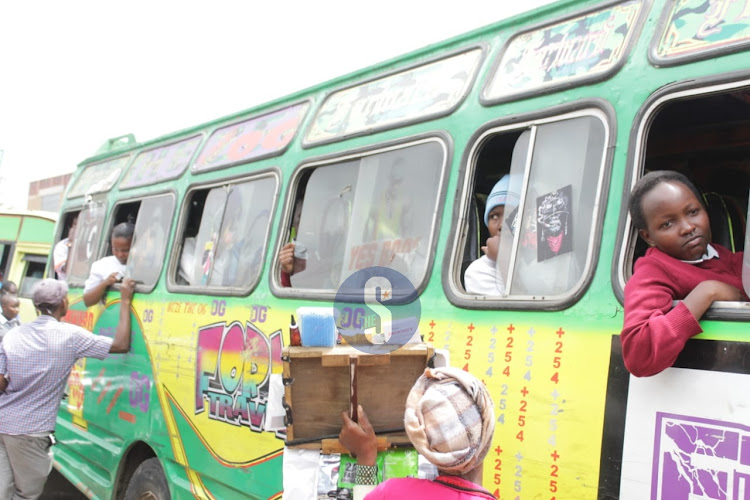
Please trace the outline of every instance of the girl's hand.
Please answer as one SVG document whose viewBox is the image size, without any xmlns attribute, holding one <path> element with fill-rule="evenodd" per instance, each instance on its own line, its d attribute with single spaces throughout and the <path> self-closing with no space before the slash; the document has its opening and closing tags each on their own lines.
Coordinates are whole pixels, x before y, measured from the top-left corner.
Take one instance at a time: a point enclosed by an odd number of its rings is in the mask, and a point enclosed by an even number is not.
<svg viewBox="0 0 750 500">
<path fill-rule="evenodd" d="M 714 280 L 708 280 L 700 283 L 687 295 L 683 301 L 695 318 L 699 320 L 712 304 L 715 301 L 742 301 L 742 296 L 741 291 L 730 285 L 720 281 Z"/>
</svg>

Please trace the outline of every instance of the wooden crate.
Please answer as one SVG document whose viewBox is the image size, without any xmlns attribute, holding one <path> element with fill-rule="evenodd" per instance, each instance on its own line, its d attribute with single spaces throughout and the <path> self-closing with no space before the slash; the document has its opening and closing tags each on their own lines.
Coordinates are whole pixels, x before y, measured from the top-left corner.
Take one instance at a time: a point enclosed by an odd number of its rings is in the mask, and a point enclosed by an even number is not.
<svg viewBox="0 0 750 500">
<path fill-rule="evenodd" d="M 336 439 L 342 426 L 341 411 L 348 412 L 350 399 L 350 359 L 357 357 L 357 401 L 364 408 L 376 433 L 392 432 L 395 437 L 394 442 L 404 441 L 403 422 L 406 398 L 415 381 L 424 371 L 433 353 L 432 345 L 421 343 L 407 345 L 388 354 L 367 354 L 346 345 L 329 348 L 287 347 L 283 352 L 283 376 L 285 380 L 285 403 L 288 408 L 287 445 L 291 446 L 322 447 L 324 440 Z"/>
</svg>

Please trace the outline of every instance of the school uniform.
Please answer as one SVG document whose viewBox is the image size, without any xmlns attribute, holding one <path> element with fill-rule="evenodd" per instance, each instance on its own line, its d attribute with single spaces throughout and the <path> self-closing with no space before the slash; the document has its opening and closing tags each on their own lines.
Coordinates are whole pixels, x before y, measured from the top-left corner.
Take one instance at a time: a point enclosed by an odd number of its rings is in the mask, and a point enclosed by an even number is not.
<svg viewBox="0 0 750 500">
<path fill-rule="evenodd" d="M 702 332 L 700 325 L 684 303 L 680 302 L 673 308 L 673 300 L 682 301 L 697 285 L 706 280 L 717 280 L 733 286 L 742 291 L 743 300 L 749 300 L 743 290 L 742 277 L 743 252 L 734 253 L 719 245 L 708 245 L 707 254 L 695 261 L 683 261 L 670 256 L 656 248 L 649 248 L 645 255 L 636 261 L 633 275 L 625 287 L 625 305 L 624 322 L 621 339 L 625 367 L 635 376 L 648 376 L 656 374 L 671 366 L 690 338 Z"/>
</svg>

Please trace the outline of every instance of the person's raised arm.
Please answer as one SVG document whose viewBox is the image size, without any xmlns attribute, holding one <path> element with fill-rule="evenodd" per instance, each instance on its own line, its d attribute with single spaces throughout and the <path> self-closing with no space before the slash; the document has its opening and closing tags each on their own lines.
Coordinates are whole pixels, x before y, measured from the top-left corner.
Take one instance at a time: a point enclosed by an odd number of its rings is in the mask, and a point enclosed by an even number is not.
<svg viewBox="0 0 750 500">
<path fill-rule="evenodd" d="M 89 290 L 84 292 L 83 299 L 86 307 L 90 307 L 99 302 L 106 292 L 109 287 L 118 282 L 119 276 L 119 272 L 114 272 L 101 281 Z"/>
<path fill-rule="evenodd" d="M 120 308 L 120 315 L 114 339 L 109 351 L 111 353 L 125 353 L 130 350 L 131 338 L 131 317 L 130 310 L 135 284 L 135 280 L 128 278 L 122 282 L 120 290 L 121 297 Z"/>
</svg>

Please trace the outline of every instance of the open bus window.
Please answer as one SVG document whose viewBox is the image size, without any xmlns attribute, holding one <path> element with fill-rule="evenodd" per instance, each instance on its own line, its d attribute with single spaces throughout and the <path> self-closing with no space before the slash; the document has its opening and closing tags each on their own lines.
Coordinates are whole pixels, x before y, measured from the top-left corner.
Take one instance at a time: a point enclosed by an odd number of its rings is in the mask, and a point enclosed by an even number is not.
<svg viewBox="0 0 750 500">
<path fill-rule="evenodd" d="M 4 280 L 8 273 L 9 272 L 10 256 L 12 254 L 13 246 L 13 242 L 2 242 L 0 245 L 0 282 Z"/>
<path fill-rule="evenodd" d="M 53 248 L 52 256 L 53 254 L 52 265 L 48 271 L 48 275 L 57 279 L 67 280 L 68 260 L 77 227 L 78 218 L 80 211 L 76 210 L 65 213 L 62 218 L 62 224 L 60 224 L 62 230 Z"/>
<path fill-rule="evenodd" d="M 687 176 L 702 194 L 706 203 L 711 229 L 713 244 L 722 246 L 733 252 L 744 250 L 750 181 L 750 143 L 747 139 L 750 129 L 750 89 L 739 87 L 728 89 L 723 84 L 720 89 L 709 87 L 680 92 L 672 99 L 661 98 L 659 104 L 653 104 L 643 117 L 649 124 L 639 142 L 645 144 L 643 152 L 636 158 L 630 186 L 632 187 L 641 175 L 653 170 L 674 170 Z M 625 243 L 621 250 L 619 270 L 620 292 L 632 274 L 635 261 L 645 253 L 647 247 L 631 224 L 626 228 Z M 750 289 L 750 275 L 744 278 L 744 289 Z M 750 265 L 746 256 L 745 269 Z"/>
<path fill-rule="evenodd" d="M 34 285 L 43 278 L 47 259 L 45 255 L 28 254 L 23 257 L 25 265 L 19 289 L 19 297 L 31 298 Z"/>
<path fill-rule="evenodd" d="M 82 286 L 88 276 L 91 265 L 97 258 L 106 215 L 106 205 L 101 202 L 91 202 L 79 213 L 75 237 L 68 256 L 68 283 L 75 286 Z"/>
<path fill-rule="evenodd" d="M 260 275 L 263 261 L 263 250 L 266 246 L 270 219 L 277 187 L 277 178 L 267 175 L 249 180 L 194 191 L 189 195 L 190 200 L 186 226 L 183 230 L 182 243 L 175 279 L 177 285 L 190 286 L 204 286 L 248 290 L 255 286 Z"/>
<path fill-rule="evenodd" d="M 137 213 L 147 215 L 136 218 L 135 229 L 126 267 L 126 276 L 131 277 L 136 280 L 137 284 L 150 288 L 155 285 L 161 272 L 170 228 L 174 213 L 175 198 L 171 193 L 144 199 L 141 203 Z"/>
<path fill-rule="evenodd" d="M 363 156 L 359 158 L 315 167 L 309 175 L 304 188 L 299 226 L 296 232 L 295 259 L 305 259 L 304 269 L 291 275 L 291 287 L 314 290 L 336 290 L 345 279 L 358 270 L 374 266 L 384 266 L 403 273 L 417 289 L 426 276 L 441 190 L 445 161 L 445 151 L 442 143 L 432 140 L 426 142 Z"/>
<path fill-rule="evenodd" d="M 473 183 L 475 192 L 467 206 L 467 236 L 461 251 L 460 280 L 472 259 L 480 258 L 480 247 L 485 245 L 488 234 L 484 221 L 485 203 L 494 184 L 505 175 L 510 175 L 497 257 L 484 276 L 488 280 L 494 279 L 496 293 L 487 295 L 499 299 L 560 300 L 580 289 L 593 259 L 595 227 L 598 215 L 604 171 L 604 159 L 606 139 L 605 121 L 601 114 L 593 111 L 583 116 L 574 116 L 532 125 L 522 129 L 491 131 L 483 136 L 477 152 Z"/>
</svg>

